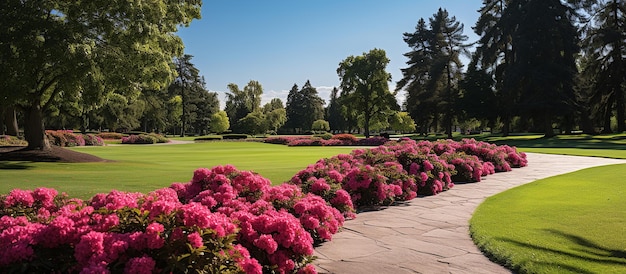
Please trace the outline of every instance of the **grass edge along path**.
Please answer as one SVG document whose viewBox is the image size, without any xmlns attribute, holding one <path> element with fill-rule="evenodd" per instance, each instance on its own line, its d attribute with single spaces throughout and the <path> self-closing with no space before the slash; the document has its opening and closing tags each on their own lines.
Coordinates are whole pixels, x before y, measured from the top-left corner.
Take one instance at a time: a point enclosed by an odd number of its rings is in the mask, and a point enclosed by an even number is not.
<svg viewBox="0 0 626 274">
<path fill-rule="evenodd" d="M 626 189 L 623 184 L 623 176 L 626 172 L 626 164 L 590 168 L 533 182 L 501 193 L 488 198 L 478 207 L 470 221 L 470 232 L 476 245 L 493 260 L 519 273 L 626 273 L 626 227 L 623 223 L 626 206 Z"/>
</svg>

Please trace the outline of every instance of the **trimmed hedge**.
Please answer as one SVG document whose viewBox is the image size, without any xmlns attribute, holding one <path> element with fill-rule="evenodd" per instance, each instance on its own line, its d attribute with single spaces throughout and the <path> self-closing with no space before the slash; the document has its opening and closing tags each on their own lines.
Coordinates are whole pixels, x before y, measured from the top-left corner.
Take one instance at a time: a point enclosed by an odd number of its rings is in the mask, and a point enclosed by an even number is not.
<svg viewBox="0 0 626 274">
<path fill-rule="evenodd" d="M 211 136 L 207 136 L 199 137 L 195 138 L 194 141 L 216 141 L 223 140 L 223 137 L 219 135 L 209 135 Z"/>
<path fill-rule="evenodd" d="M 221 137 L 225 140 L 236 140 L 247 139 L 248 137 L 248 135 L 246 134 L 225 134 Z"/>
</svg>

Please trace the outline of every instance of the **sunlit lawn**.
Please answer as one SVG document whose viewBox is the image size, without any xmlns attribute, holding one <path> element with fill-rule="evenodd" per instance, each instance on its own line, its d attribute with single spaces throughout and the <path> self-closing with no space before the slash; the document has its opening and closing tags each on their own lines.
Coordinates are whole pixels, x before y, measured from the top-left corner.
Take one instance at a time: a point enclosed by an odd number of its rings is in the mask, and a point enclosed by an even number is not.
<svg viewBox="0 0 626 274">
<path fill-rule="evenodd" d="M 291 147 L 253 142 L 208 142 L 200 143 L 173 145 L 124 145 L 100 147 L 77 147 L 71 149 L 95 155 L 116 162 L 92 163 L 42 163 L 20 162 L 0 162 L 0 193 L 7 193 L 13 188 L 32 189 L 38 187 L 50 187 L 66 192 L 73 197 L 87 198 L 97 193 L 108 192 L 113 189 L 128 191 L 148 192 L 155 189 L 168 186 L 173 182 L 188 182 L 196 168 L 230 164 L 241 170 L 252 170 L 271 180 L 275 185 L 288 180 L 298 171 L 320 159 L 343 153 L 349 153 L 355 147 Z"/>
<path fill-rule="evenodd" d="M 484 250 L 498 261 L 518 273 L 626 273 L 626 227 L 624 223 L 626 215 L 626 164 L 593 168 L 534 182 L 488 198 L 475 212 L 471 221 L 471 229 L 475 242 Z"/>
</svg>

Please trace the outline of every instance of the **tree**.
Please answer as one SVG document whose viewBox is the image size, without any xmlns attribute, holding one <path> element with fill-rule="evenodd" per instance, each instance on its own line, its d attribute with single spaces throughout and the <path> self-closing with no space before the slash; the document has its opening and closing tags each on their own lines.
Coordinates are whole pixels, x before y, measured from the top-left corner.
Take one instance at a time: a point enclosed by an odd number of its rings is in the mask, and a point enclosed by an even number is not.
<svg viewBox="0 0 626 274">
<path fill-rule="evenodd" d="M 440 8 L 430 21 L 434 39 L 431 45 L 435 54 L 430 72 L 432 80 L 444 82 L 443 85 L 431 83 L 431 87 L 439 87 L 443 88 L 442 106 L 444 109 L 444 122 L 448 138 L 452 138 L 452 132 L 455 104 L 459 96 L 458 84 L 461 79 L 461 69 L 463 65 L 460 60 L 460 55 L 466 52 L 467 45 L 463 43 L 469 38 L 463 34 L 464 25 L 457 21 L 454 16 L 450 18 L 448 12 L 444 9 Z"/>
<path fill-rule="evenodd" d="M 388 83 L 391 79 L 391 75 L 385 70 L 389 61 L 384 50 L 380 49 L 374 49 L 360 56 L 350 56 L 342 61 L 339 65 L 337 72 L 341 82 L 342 96 L 345 100 L 345 105 L 354 110 L 363 117 L 364 123 L 364 134 L 368 139 L 370 135 L 370 122 L 375 115 L 398 107 L 394 94 L 389 91 Z"/>
<path fill-rule="evenodd" d="M 229 119 L 225 111 L 218 111 L 212 115 L 210 119 L 209 126 L 210 131 L 217 133 L 222 133 L 226 131 L 230 126 Z"/>
<path fill-rule="evenodd" d="M 582 64 L 582 74 L 589 82 L 590 93 L 583 98 L 583 102 L 592 102 L 597 112 L 596 116 L 601 116 L 605 133 L 611 133 L 611 118 L 614 112 L 617 119 L 617 132 L 626 132 L 626 119 L 625 115 L 626 109 L 625 99 L 626 79 L 626 62 L 624 58 L 626 54 L 626 5 L 625 1 L 610 0 L 606 1 L 599 1 L 588 8 L 588 14 L 594 15 L 589 19 L 590 23 L 585 27 L 585 38 L 583 42 L 585 60 Z"/>
<path fill-rule="evenodd" d="M 575 57 L 579 50 L 577 35 L 577 30 L 573 24 L 573 17 L 577 15 L 573 7 L 558 0 L 512 0 L 506 9 L 504 17 L 511 21 L 506 24 L 513 24 L 511 38 L 511 43 L 515 50 L 515 54 L 507 73 L 511 78 L 511 83 L 518 87 L 520 91 L 520 108 L 541 127 L 546 137 L 554 136 L 553 123 L 557 116 L 568 116 L 573 113 L 574 99 L 574 81 L 577 70 L 575 62 Z"/>
<path fill-rule="evenodd" d="M 428 26 L 423 18 L 420 18 L 413 33 L 404 33 L 403 38 L 412 51 L 403 54 L 409 59 L 406 63 L 409 67 L 401 69 L 403 78 L 397 82 L 396 88 L 396 92 L 405 89 L 406 93 L 405 108 L 412 118 L 420 124 L 420 132 L 425 134 L 429 132 L 429 123 L 432 118 L 434 130 L 437 131 L 437 118 L 439 110 L 438 90 L 428 89 L 428 83 L 432 81 L 429 72 L 434 58 L 431 45 L 433 38 L 433 32 Z"/>
<path fill-rule="evenodd" d="M 286 123 L 287 119 L 286 110 L 283 105 L 282 101 L 278 98 L 273 98 L 270 102 L 265 104 L 262 109 L 262 111 L 265 116 L 268 129 L 276 133 L 280 127 L 281 127 Z"/>
<path fill-rule="evenodd" d="M 287 99 L 287 125 L 297 131 L 296 129 L 309 130 L 313 122 L 313 121 L 324 118 L 324 100 L 320 98 L 316 89 L 311 84 L 308 80 L 299 91 L 295 83 L 290 92 Z"/>
<path fill-rule="evenodd" d="M 259 134 L 264 133 L 268 130 L 268 127 L 265 115 L 259 111 L 255 111 L 248 114 L 243 118 L 238 121 L 238 127 L 240 130 L 240 132 L 246 133 L 251 135 L 255 135 Z"/>
<path fill-rule="evenodd" d="M 330 128 L 328 121 L 323 120 L 319 119 L 321 120 L 317 120 L 312 123 L 311 128 L 313 131 L 322 132 L 327 132 L 331 129 Z"/>
<path fill-rule="evenodd" d="M 263 92 L 261 84 L 257 81 L 251 80 L 243 90 L 239 90 L 238 85 L 231 83 L 228 86 L 229 92 L 227 93 L 227 97 L 225 110 L 229 118 L 234 124 L 233 131 L 238 132 L 243 132 L 241 128 L 239 128 L 240 123 L 238 123 L 239 120 L 245 117 L 250 113 L 261 110 L 260 109 L 261 96 Z"/>
<path fill-rule="evenodd" d="M 6 98 L 10 105 L 20 108 L 24 114 L 24 133 L 30 149 L 48 149 L 49 145 L 44 134 L 43 114 L 58 97 L 75 98 L 90 94 L 100 98 L 113 91 L 133 92 L 146 88 L 162 88 L 172 80 L 174 73 L 171 66 L 172 57 L 181 54 L 183 46 L 182 41 L 175 34 L 179 26 L 189 24 L 192 20 L 200 17 L 201 0 L 135 2 L 121 1 L 62 1 L 58 0 L 32 1 L 7 0 L 0 3 L 0 76 L 3 80 L 0 87 L 0 98 Z"/>
<path fill-rule="evenodd" d="M 405 54 L 409 59 L 407 63 L 409 67 L 402 70 L 404 78 L 398 82 L 397 90 L 406 87 L 408 91 L 406 108 L 419 120 L 423 122 L 428 118 L 415 112 L 422 111 L 434 113 L 433 124 L 435 124 L 439 113 L 444 112 L 444 126 L 449 138 L 451 138 L 455 106 L 459 96 L 459 89 L 458 84 L 462 77 L 461 70 L 463 66 L 460 60 L 460 55 L 466 52 L 467 45 L 463 43 L 468 39 L 463 33 L 463 24 L 457 22 L 455 17 L 450 17 L 446 9 L 439 9 L 429 20 L 429 28 L 423 18 L 419 20 L 414 33 L 404 33 L 404 41 L 411 47 L 412 51 Z"/>
<path fill-rule="evenodd" d="M 411 117 L 407 112 L 397 112 L 391 117 L 390 121 L 391 120 L 390 126 L 392 130 L 396 131 L 405 132 L 414 132 L 416 129 L 416 125 L 414 121 Z"/>
<path fill-rule="evenodd" d="M 491 102 L 485 102 L 489 104 L 489 108 L 497 112 L 503 123 L 502 133 L 505 137 L 509 135 L 511 120 L 516 113 L 517 105 L 519 101 L 519 90 L 516 85 L 511 82 L 514 77 L 510 72 L 510 64 L 512 64 L 515 53 L 514 45 L 511 43 L 512 35 L 515 30 L 516 19 L 505 13 L 510 0 L 483 0 L 483 5 L 479 11 L 480 16 L 476 24 L 473 28 L 476 34 L 480 36 L 476 50 L 472 58 L 472 63 L 467 76 L 474 78 L 466 81 L 470 85 L 474 80 L 484 82 L 480 79 L 476 79 L 483 77 L 480 73 L 485 73 L 496 81 L 492 84 L 495 100 Z M 487 87 L 478 87 L 474 84 L 471 88 L 466 88 L 466 92 L 471 93 L 487 92 Z M 474 97 L 470 98 L 468 94 L 465 99 L 476 100 L 484 97 Z"/>
<path fill-rule="evenodd" d="M 341 106 L 339 100 L 339 90 L 334 86 L 332 92 L 331 90 L 331 95 L 328 107 L 326 109 L 326 113 L 325 118 L 329 123 L 330 129 L 334 131 L 340 131 L 345 130 L 345 119 L 343 115 L 341 110 Z"/>
</svg>

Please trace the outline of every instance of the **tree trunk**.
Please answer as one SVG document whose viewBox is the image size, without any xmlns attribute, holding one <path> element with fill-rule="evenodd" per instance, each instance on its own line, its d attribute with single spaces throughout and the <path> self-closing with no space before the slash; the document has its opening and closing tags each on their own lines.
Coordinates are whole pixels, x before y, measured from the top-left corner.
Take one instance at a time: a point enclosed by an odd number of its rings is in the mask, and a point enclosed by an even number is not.
<svg viewBox="0 0 626 274">
<path fill-rule="evenodd" d="M 590 117 L 589 110 L 584 107 L 581 107 L 580 113 L 581 117 L 581 124 L 582 130 L 584 134 L 589 134 L 591 135 L 596 134 L 593 124 Z"/>
<path fill-rule="evenodd" d="M 4 124 L 6 127 L 6 132 L 5 134 L 13 136 L 18 136 L 18 127 L 17 120 L 16 111 L 14 106 L 8 106 L 4 109 L 3 118 L 2 116 Z"/>
<path fill-rule="evenodd" d="M 25 114 L 24 133 L 25 138 L 28 143 L 27 149 L 34 150 L 47 150 L 51 149 L 50 143 L 48 141 L 45 135 L 43 120 L 43 114 L 40 106 L 37 104 L 26 109 L 24 113 Z"/>
<path fill-rule="evenodd" d="M 616 88 L 616 107 L 617 129 L 618 133 L 622 133 L 622 132 L 626 131 L 625 117 L 625 113 L 626 109 L 624 99 L 624 94 L 621 88 L 617 87 L 619 88 Z"/>
<path fill-rule="evenodd" d="M 551 111 L 546 110 L 543 121 L 544 131 L 545 136 L 543 136 L 547 138 L 554 137 L 555 135 L 554 130 L 552 126 L 552 116 L 550 112 Z"/>
<path fill-rule="evenodd" d="M 369 125 L 370 119 L 369 115 L 366 114 L 365 116 L 364 129 L 364 134 L 366 138 L 369 138 L 370 136 Z"/>
<path fill-rule="evenodd" d="M 510 133 L 511 122 L 511 118 L 508 114 L 502 117 L 503 126 L 502 131 L 502 136 L 504 137 L 508 137 Z"/>
</svg>

